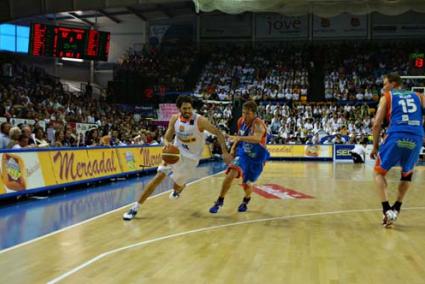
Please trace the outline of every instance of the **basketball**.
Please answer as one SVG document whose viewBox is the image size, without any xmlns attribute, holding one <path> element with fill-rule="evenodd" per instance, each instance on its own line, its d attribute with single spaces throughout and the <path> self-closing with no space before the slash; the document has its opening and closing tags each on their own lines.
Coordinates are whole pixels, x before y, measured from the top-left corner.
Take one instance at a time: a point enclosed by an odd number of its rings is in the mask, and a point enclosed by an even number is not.
<svg viewBox="0 0 425 284">
<path fill-rule="evenodd" d="M 164 147 L 162 151 L 162 160 L 168 164 L 175 164 L 180 158 L 180 152 L 178 148 L 173 145 L 169 145 L 165 147 Z"/>
</svg>

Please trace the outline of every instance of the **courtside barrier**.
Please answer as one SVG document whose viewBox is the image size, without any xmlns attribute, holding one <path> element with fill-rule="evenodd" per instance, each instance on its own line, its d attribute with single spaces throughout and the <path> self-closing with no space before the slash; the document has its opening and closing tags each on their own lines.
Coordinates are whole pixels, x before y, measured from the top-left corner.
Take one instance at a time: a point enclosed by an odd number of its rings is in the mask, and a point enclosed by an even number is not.
<svg viewBox="0 0 425 284">
<path fill-rule="evenodd" d="M 46 191 L 58 188 L 63 188 L 133 174 L 155 169 L 161 163 L 161 152 L 162 146 L 123 146 L 121 147 L 96 147 L 74 148 L 50 148 L 36 149 L 32 148 L 12 150 L 0 150 L 0 199 Z M 209 147 L 205 146 L 202 159 L 206 160 L 212 157 Z"/>
<path fill-rule="evenodd" d="M 267 149 L 269 150 L 272 160 L 322 160 L 331 161 L 333 158 L 333 145 L 267 145 Z"/>
</svg>

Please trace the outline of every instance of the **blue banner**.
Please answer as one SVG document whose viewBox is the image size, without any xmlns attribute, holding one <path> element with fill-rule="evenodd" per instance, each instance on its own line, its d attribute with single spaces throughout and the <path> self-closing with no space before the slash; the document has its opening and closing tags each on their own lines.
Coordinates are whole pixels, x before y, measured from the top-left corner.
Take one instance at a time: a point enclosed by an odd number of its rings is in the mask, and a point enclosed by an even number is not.
<svg viewBox="0 0 425 284">
<path fill-rule="evenodd" d="M 354 149 L 354 145 L 339 144 L 335 144 L 334 147 L 334 152 L 335 150 L 334 156 L 334 160 L 340 160 L 338 161 L 347 160 L 352 160 L 351 154 L 351 150 Z"/>
</svg>

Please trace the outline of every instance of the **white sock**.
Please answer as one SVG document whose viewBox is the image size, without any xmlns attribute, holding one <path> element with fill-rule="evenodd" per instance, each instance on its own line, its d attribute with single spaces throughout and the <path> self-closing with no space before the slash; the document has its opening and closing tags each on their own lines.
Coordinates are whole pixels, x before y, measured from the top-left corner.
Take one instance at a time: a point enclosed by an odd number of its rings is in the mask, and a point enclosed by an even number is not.
<svg viewBox="0 0 425 284">
<path fill-rule="evenodd" d="M 136 202 L 135 202 L 131 208 L 132 209 L 138 210 L 140 207 L 140 203 Z"/>
</svg>

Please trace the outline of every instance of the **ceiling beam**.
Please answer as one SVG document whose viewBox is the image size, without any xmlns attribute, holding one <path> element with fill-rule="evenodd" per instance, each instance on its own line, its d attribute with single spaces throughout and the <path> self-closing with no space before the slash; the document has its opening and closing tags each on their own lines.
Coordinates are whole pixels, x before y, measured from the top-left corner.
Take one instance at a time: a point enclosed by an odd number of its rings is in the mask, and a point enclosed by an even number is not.
<svg viewBox="0 0 425 284">
<path fill-rule="evenodd" d="M 131 7 L 126 7 L 126 11 L 110 12 L 105 11 L 108 15 L 113 17 L 118 16 L 134 14 L 135 15 L 144 21 L 147 21 L 147 18 L 142 14 L 146 13 L 157 12 L 157 11 L 161 12 L 158 8 L 158 7 L 146 9 L 142 11 L 138 9 Z M 82 15 L 78 15 L 72 16 L 73 15 L 65 16 L 58 16 L 57 15 L 56 20 L 66 20 L 78 17 L 78 19 L 83 19 L 101 17 L 106 16 L 97 11 L 94 13 L 86 14 Z M 170 8 L 166 8 L 166 9 L 169 13 L 171 9 L 176 11 L 191 8 L 192 12 L 194 12 L 194 6 L 190 3 L 186 3 L 186 4 L 175 7 Z"/>
<path fill-rule="evenodd" d="M 134 8 L 130 7 L 126 7 L 126 9 L 136 16 L 140 19 L 146 22 L 148 21 L 146 17 L 143 15 L 142 15 L 141 11 L 138 10 Z"/>
<path fill-rule="evenodd" d="M 81 17 L 75 13 L 73 12 L 69 12 L 68 14 L 73 18 L 80 20 L 80 21 L 85 23 L 91 26 L 94 26 L 94 23 L 86 19 Z"/>
<path fill-rule="evenodd" d="M 101 9 L 96 11 L 98 12 L 105 17 L 117 24 L 121 23 L 122 21 L 116 17 L 105 11 Z"/>
</svg>

